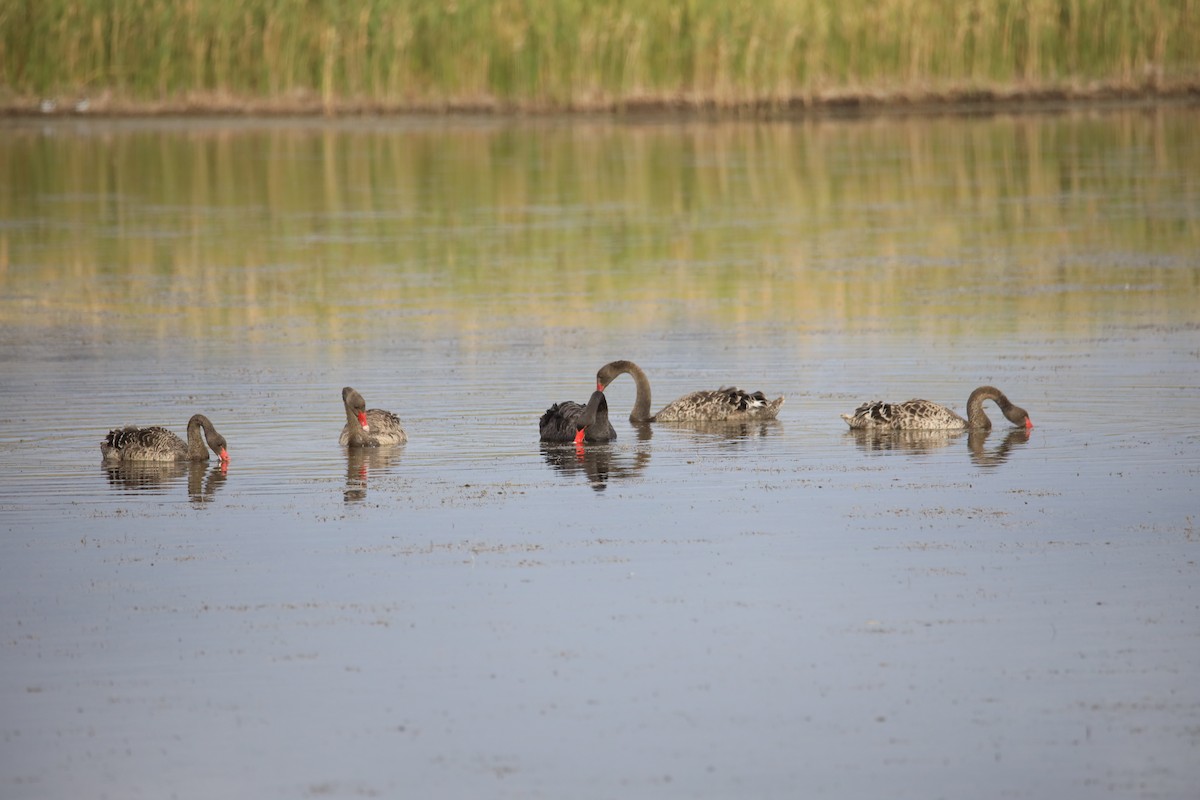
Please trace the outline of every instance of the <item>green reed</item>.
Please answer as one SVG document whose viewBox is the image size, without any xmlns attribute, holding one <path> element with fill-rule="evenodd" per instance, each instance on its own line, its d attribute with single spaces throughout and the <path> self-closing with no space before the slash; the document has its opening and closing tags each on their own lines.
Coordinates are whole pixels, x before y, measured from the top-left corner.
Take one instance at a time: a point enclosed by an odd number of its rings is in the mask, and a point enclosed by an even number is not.
<svg viewBox="0 0 1200 800">
<path fill-rule="evenodd" d="M 359 3 L 318 0 L 0 0 L 0 82 L 10 94 L 31 96 L 110 90 L 121 97 L 162 101 L 196 94 L 279 100 L 319 97 L 325 105 L 599 107 L 641 102 L 736 104 L 789 102 L 827 94 L 1076 84 L 1098 81 L 1122 85 L 1195 77 L 1200 66 L 1200 0 L 650 0 L 365 0 Z"/>
</svg>

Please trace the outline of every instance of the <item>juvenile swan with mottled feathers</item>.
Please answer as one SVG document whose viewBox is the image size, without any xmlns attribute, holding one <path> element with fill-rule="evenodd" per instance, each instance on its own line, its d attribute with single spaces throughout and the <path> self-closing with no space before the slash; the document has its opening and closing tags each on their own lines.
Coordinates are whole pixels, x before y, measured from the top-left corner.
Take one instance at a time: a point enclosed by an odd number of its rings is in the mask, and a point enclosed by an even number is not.
<svg viewBox="0 0 1200 800">
<path fill-rule="evenodd" d="M 988 430 L 993 426 L 983 409 L 983 401 L 990 400 L 994 401 L 1008 420 L 1014 424 L 1030 429 L 1033 425 L 1026 411 L 1012 404 L 1004 394 L 994 387 L 982 385 L 973 391 L 967 400 L 967 419 L 963 418 L 947 407 L 922 399 L 913 399 L 898 404 L 879 401 L 863 403 L 853 413 L 840 415 L 852 429 L 933 430 Z"/>
<path fill-rule="evenodd" d="M 378 409 L 367 410 L 365 401 L 361 394 L 351 387 L 343 387 L 342 394 L 347 420 L 339 439 L 340 445 L 354 447 L 375 447 L 383 445 L 397 445 L 406 443 L 407 437 L 399 417 L 391 412 Z"/>
<path fill-rule="evenodd" d="M 586 406 L 570 401 L 553 404 L 542 416 L 539 421 L 540 439 L 544 442 L 574 442 L 578 444 L 585 442 L 606 442 L 617 438 L 608 416 L 608 406 L 603 392 L 596 390 L 591 396 Z"/>
<path fill-rule="evenodd" d="M 725 421 L 738 422 L 776 419 L 784 400 L 783 396 L 769 401 L 762 391 L 750 393 L 734 387 L 723 387 L 719 389 L 695 391 L 671 402 L 656 414 L 651 415 L 651 391 L 649 381 L 643 370 L 632 361 L 618 360 L 605 365 L 597 372 L 597 390 L 603 390 L 621 374 L 630 374 L 636 383 L 636 398 L 629 420 L 634 423 L 696 421 Z"/>
<path fill-rule="evenodd" d="M 195 461 L 209 461 L 208 447 L 212 449 L 222 462 L 227 462 L 229 458 L 226 439 L 218 433 L 210 420 L 202 414 L 194 414 L 187 424 L 187 443 L 174 433 L 162 427 L 154 426 L 143 428 L 131 426 L 110 431 L 100 445 L 103 460 L 109 462 L 151 461 L 156 462 Z"/>
</svg>

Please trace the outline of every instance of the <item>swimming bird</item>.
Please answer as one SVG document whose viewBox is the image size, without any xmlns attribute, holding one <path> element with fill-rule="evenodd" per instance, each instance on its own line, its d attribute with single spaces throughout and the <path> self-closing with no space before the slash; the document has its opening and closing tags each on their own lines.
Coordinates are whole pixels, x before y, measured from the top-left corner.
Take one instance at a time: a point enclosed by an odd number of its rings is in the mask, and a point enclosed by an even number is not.
<svg viewBox="0 0 1200 800">
<path fill-rule="evenodd" d="M 365 401 L 361 394 L 351 387 L 343 387 L 342 395 L 347 417 L 347 422 L 340 435 L 339 441 L 341 445 L 353 447 L 374 447 L 384 445 L 396 445 L 406 443 L 407 437 L 399 417 L 391 412 L 378 409 L 367 410 Z"/>
<path fill-rule="evenodd" d="M 604 390 L 614 379 L 623 374 L 630 374 L 635 381 L 636 399 L 629 420 L 634 423 L 690 421 L 743 421 L 775 419 L 784 401 L 784 396 L 769 401 L 761 391 L 751 393 L 734 387 L 723 387 L 716 390 L 703 390 L 692 392 L 668 404 L 656 414 L 651 415 L 651 388 L 647 377 L 642 369 L 632 361 L 618 360 L 605 365 L 597 372 L 597 390 Z"/>
<path fill-rule="evenodd" d="M 543 414 L 539 421 L 540 439 L 545 442 L 573 442 L 578 445 L 584 442 L 607 442 L 616 438 L 616 433 L 609 420 L 607 401 L 602 391 L 596 390 L 591 396 L 586 406 L 570 401 L 556 403 Z"/>
<path fill-rule="evenodd" d="M 981 386 L 973 391 L 967 400 L 967 420 L 946 407 L 924 399 L 913 399 L 898 404 L 879 401 L 864 403 L 850 414 L 841 415 L 852 429 L 934 430 L 989 429 L 993 426 L 983 409 L 983 401 L 993 400 L 1007 419 L 1015 425 L 1031 429 L 1033 424 L 1025 410 L 1012 404 L 1002 392 L 992 386 Z"/>
<path fill-rule="evenodd" d="M 207 461 L 209 457 L 207 448 L 211 448 L 223 463 L 229 461 L 226 439 L 218 433 L 210 420 L 202 414 L 195 414 L 189 420 L 187 427 L 187 443 L 170 430 L 156 426 L 142 428 L 131 426 L 110 431 L 100 445 L 103 460 L 109 462 L 144 461 L 168 462 L 179 461 Z"/>
</svg>

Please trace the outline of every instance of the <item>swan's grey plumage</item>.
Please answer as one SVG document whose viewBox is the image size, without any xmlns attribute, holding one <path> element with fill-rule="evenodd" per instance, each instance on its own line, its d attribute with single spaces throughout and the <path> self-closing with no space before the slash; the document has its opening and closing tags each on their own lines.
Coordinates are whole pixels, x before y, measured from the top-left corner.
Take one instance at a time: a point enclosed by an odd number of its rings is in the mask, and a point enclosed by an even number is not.
<svg viewBox="0 0 1200 800">
<path fill-rule="evenodd" d="M 635 380 L 636 394 L 634 406 L 629 418 L 632 423 L 707 421 L 746 421 L 775 419 L 784 401 L 782 396 L 770 401 L 762 391 L 749 392 L 733 387 L 725 387 L 715 390 L 703 390 L 692 392 L 669 403 L 656 414 L 651 415 L 651 388 L 646 374 L 636 363 L 626 360 L 616 360 L 605 365 L 597 372 L 597 389 L 603 390 L 620 375 L 628 374 Z"/>
<path fill-rule="evenodd" d="M 208 461 L 210 448 L 223 462 L 229 460 L 227 442 L 205 415 L 195 414 L 188 421 L 186 442 L 170 430 L 157 426 L 146 427 L 128 426 L 110 431 L 100 445 L 103 460 L 109 462 L 146 461 L 164 462 L 183 461 Z"/>
<path fill-rule="evenodd" d="M 374 447 L 384 445 L 397 445 L 406 443 L 407 435 L 399 417 L 392 412 L 379 409 L 366 409 L 365 400 L 359 392 L 348 386 L 343 388 L 342 394 L 347 420 L 339 438 L 339 443 L 344 446 L 357 447 Z"/>
<path fill-rule="evenodd" d="M 850 413 L 841 415 L 852 429 L 934 430 L 989 429 L 993 426 L 983 408 L 984 401 L 993 400 L 1006 418 L 1015 425 L 1032 428 L 1033 424 L 1025 410 L 1011 403 L 1004 393 L 992 386 L 981 386 L 974 390 L 968 398 L 966 420 L 945 406 L 922 399 L 914 399 L 899 403 L 876 401 L 864 403 Z"/>
</svg>

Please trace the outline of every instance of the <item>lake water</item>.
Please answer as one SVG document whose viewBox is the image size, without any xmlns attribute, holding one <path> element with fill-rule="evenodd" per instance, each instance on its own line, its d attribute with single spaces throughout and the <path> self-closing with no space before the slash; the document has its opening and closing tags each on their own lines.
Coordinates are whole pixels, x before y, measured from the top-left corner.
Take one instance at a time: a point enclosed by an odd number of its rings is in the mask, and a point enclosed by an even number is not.
<svg viewBox="0 0 1200 800">
<path fill-rule="evenodd" d="M 0 797 L 577 797 L 1195 798 L 1200 761 L 1200 108 L 1153 106 L 1040 114 L 839 119 L 786 123 L 532 119 L 0 121 Z M 651 377 L 655 409 L 691 390 L 731 384 L 788 398 L 776 423 L 714 428 L 629 425 L 634 385 L 622 376 L 607 391 L 618 440 L 584 450 L 539 446 L 536 420 L 552 401 L 587 399 L 599 366 L 618 357 L 637 361 Z M 927 397 L 963 412 L 969 391 L 993 383 L 1031 413 L 1034 430 L 1014 433 L 996 411 L 990 436 L 876 437 L 852 435 L 838 416 L 865 400 Z M 207 413 L 230 443 L 230 466 L 105 469 L 98 450 L 104 433 L 123 424 L 183 426 L 193 412 Z M 344 385 L 404 418 L 409 444 L 364 456 L 338 447 Z"/>
</svg>

